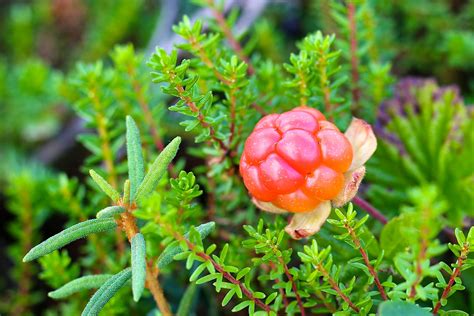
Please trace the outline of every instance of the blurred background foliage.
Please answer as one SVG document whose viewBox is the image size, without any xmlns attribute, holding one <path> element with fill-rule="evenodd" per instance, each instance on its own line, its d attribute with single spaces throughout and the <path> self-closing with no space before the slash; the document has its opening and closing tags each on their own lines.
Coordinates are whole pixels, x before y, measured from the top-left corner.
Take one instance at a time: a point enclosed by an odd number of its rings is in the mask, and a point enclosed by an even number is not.
<svg viewBox="0 0 474 316">
<path fill-rule="evenodd" d="M 119 271 L 123 263 L 124 239 L 119 237 L 89 237 L 89 243 L 80 243 L 41 261 L 43 271 L 35 264 L 20 264 L 22 255 L 34 244 L 57 231 L 58 227 L 86 219 L 105 201 L 89 184 L 83 185 L 84 171 L 93 168 L 103 170 L 109 182 L 116 185 L 127 170 L 123 155 L 125 115 L 130 115 L 149 132 L 142 131 L 146 159 L 155 155 L 174 135 L 183 134 L 185 146 L 175 171 L 184 165 L 194 170 L 204 191 L 212 191 L 225 198 L 216 206 L 213 197 L 205 193 L 199 200 L 210 209 L 221 209 L 221 224 L 230 230 L 222 233 L 236 247 L 242 239 L 231 230 L 234 223 L 255 222 L 254 206 L 242 205 L 245 189 L 232 178 L 220 179 L 217 184 L 205 177 L 218 174 L 233 162 L 206 167 L 205 157 L 213 152 L 189 147 L 194 139 L 179 127 L 180 115 L 166 110 L 169 100 L 152 82 L 146 62 L 157 44 L 169 48 L 176 39 L 170 27 L 179 22 L 183 14 L 200 15 L 202 9 L 189 1 L 115 0 L 50 0 L 10 1 L 0 2 L 0 111 L 0 214 L 3 224 L 0 229 L 1 268 L 0 291 L 6 299 L 0 302 L 0 312 L 15 315 L 42 314 L 47 315 L 78 314 L 88 295 L 72 302 L 57 303 L 45 298 L 47 291 L 79 275 L 79 270 L 93 273 L 100 265 L 112 273 Z M 375 125 L 379 139 L 379 149 L 368 167 L 368 184 L 363 188 L 372 203 L 388 217 L 398 216 L 402 205 L 416 205 L 410 190 L 433 184 L 434 194 L 447 205 L 445 226 L 472 226 L 474 190 L 473 157 L 474 140 L 472 104 L 474 100 L 474 1 L 466 0 L 370 1 L 358 1 L 357 19 L 361 100 L 356 112 Z M 244 88 L 246 95 L 259 91 L 267 91 L 260 101 L 265 110 L 276 108 L 280 111 L 290 109 L 295 98 L 306 97 L 298 94 L 271 95 L 275 91 L 294 88 L 293 82 L 284 78 L 279 63 L 287 63 L 290 74 L 309 68 L 301 54 L 291 60 L 288 55 L 311 50 L 311 41 L 300 42 L 306 34 L 320 30 L 325 34 L 336 34 L 336 42 L 327 45 L 342 51 L 341 55 L 328 57 L 339 59 L 334 65 L 335 88 L 341 88 L 346 98 L 330 95 L 331 101 L 340 103 L 337 125 L 346 126 L 350 117 L 342 114 L 354 104 L 350 85 L 339 87 L 350 76 L 350 41 L 337 39 L 350 37 L 345 7 L 340 1 L 314 0 L 283 1 L 261 1 L 263 5 L 246 27 L 236 24 L 247 52 L 251 52 L 259 78 Z M 123 289 L 106 308 L 107 314 L 146 313 L 154 303 L 138 304 L 131 303 L 129 290 Z M 471 271 L 467 298 L 455 298 L 453 305 L 474 312 L 473 276 Z M 178 301 L 184 289 L 175 286 L 172 277 L 165 275 L 163 283 L 172 302 Z M 251 1 L 227 1 L 245 13 L 252 12 Z M 207 287 L 198 294 L 214 309 L 213 290 Z M 205 78 L 213 74 L 193 65 L 200 76 Z M 172 192 L 163 192 L 164 198 L 179 204 Z M 240 10 L 229 10 L 228 20 L 237 19 Z M 326 227 L 320 234 L 322 245 L 331 228 Z M 243 129 L 242 139 L 249 131 L 254 116 Z M 237 207 L 243 212 L 229 216 L 229 211 Z M 181 46 L 188 53 L 195 53 L 192 47 Z M 229 93 L 225 88 L 217 87 L 219 94 Z M 373 231 L 381 231 L 379 224 L 372 224 Z M 236 151 L 242 150 L 237 139 Z M 404 78 L 408 77 L 426 77 L 431 79 Z M 323 95 L 318 89 L 313 95 Z"/>
</svg>

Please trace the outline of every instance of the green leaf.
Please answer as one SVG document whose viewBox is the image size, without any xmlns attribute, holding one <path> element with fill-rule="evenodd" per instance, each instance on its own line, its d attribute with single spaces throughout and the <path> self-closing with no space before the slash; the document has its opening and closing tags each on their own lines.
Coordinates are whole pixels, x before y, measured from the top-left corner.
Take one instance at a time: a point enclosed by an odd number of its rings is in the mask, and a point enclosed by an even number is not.
<svg viewBox="0 0 474 316">
<path fill-rule="evenodd" d="M 115 229 L 117 225 L 113 218 L 106 218 L 104 219 L 94 219 L 85 221 L 68 228 L 44 241 L 30 250 L 23 259 L 23 263 L 34 260 L 66 245 L 76 240 L 84 237 L 92 233 L 100 232 Z"/>
<path fill-rule="evenodd" d="M 120 206 L 110 206 L 103 209 L 96 214 L 96 216 L 98 219 L 105 218 L 113 218 L 115 215 L 123 213 L 125 210 L 126 209 Z"/>
<path fill-rule="evenodd" d="M 132 285 L 133 299 L 137 302 L 140 298 L 143 292 L 145 286 L 146 274 L 146 250 L 145 239 L 141 233 L 137 233 L 131 240 L 131 257 L 132 279 Z"/>
<path fill-rule="evenodd" d="M 90 175 L 94 181 L 104 193 L 105 193 L 115 202 L 119 201 L 120 197 L 120 195 L 106 180 L 93 170 L 92 169 L 89 171 Z"/>
<path fill-rule="evenodd" d="M 178 242 L 173 242 L 162 252 L 158 259 L 158 267 L 160 270 L 172 262 L 174 257 L 178 254 L 182 252 L 182 250 Z M 215 228 L 215 222 L 210 222 L 199 225 L 195 228 L 198 232 L 201 238 L 202 239 L 206 238 Z M 189 237 L 189 232 L 184 235 L 187 240 Z"/>
<path fill-rule="evenodd" d="M 95 316 L 99 314 L 99 313 L 105 305 L 115 294 L 130 278 L 132 274 L 131 270 L 132 269 L 128 268 L 124 270 L 109 278 L 95 293 L 89 301 L 86 306 L 81 315 L 84 316 Z"/>
<path fill-rule="evenodd" d="M 144 165 L 141 146 L 140 133 L 138 128 L 135 122 L 131 116 L 126 116 L 126 143 L 127 151 L 128 169 L 130 184 L 130 202 L 133 202 L 139 186 L 143 180 L 144 176 Z"/>
<path fill-rule="evenodd" d="M 428 316 L 432 314 L 424 309 L 412 303 L 401 301 L 385 301 L 379 305 L 378 312 L 377 314 L 380 316 L 401 316 L 399 315 L 408 316 Z"/>
<path fill-rule="evenodd" d="M 392 219 L 383 227 L 380 238 L 380 246 L 385 252 L 386 258 L 393 258 L 398 252 L 402 252 L 405 248 L 410 246 L 417 242 L 417 237 L 418 235 L 414 224 L 415 222 L 413 214 L 407 214 L 402 214 Z M 397 236 L 397 238 L 393 238 L 393 236 Z"/>
<path fill-rule="evenodd" d="M 242 302 L 234 307 L 232 310 L 232 312 L 236 312 L 240 311 L 250 305 L 251 301 L 249 300 Z"/>
<path fill-rule="evenodd" d="M 139 201 L 143 198 L 149 195 L 156 187 L 159 181 L 166 171 L 168 166 L 176 155 L 181 141 L 181 137 L 176 137 L 166 146 L 153 163 L 150 169 L 144 178 L 139 187 L 136 194 L 136 201 Z"/>
<path fill-rule="evenodd" d="M 176 315 L 179 316 L 186 316 L 191 315 L 191 311 L 193 299 L 195 295 L 197 288 L 198 288 L 196 284 L 192 283 L 187 287 L 187 288 L 181 299 Z"/>
<path fill-rule="evenodd" d="M 65 284 L 59 288 L 54 291 L 49 292 L 48 296 L 54 299 L 61 299 L 83 290 L 87 290 L 91 289 L 98 288 L 104 284 L 109 278 L 114 275 L 108 274 L 101 274 L 99 275 L 94 275 L 84 276 L 73 280 Z"/>
<path fill-rule="evenodd" d="M 228 303 L 232 298 L 235 294 L 235 289 L 231 289 L 225 296 L 223 300 L 222 301 L 221 305 L 224 306 L 228 304 Z"/>
<path fill-rule="evenodd" d="M 470 315 L 466 312 L 459 310 L 451 310 L 449 311 L 448 311 L 444 313 L 443 312 L 443 316 L 468 316 Z"/>
</svg>

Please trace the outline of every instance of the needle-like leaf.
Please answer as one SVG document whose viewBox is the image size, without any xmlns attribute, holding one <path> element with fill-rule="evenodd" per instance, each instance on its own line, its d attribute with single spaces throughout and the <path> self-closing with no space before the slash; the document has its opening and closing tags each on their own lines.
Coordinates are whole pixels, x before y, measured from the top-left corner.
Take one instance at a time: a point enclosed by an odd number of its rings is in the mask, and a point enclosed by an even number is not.
<svg viewBox="0 0 474 316">
<path fill-rule="evenodd" d="M 132 273 L 130 267 L 124 270 L 109 278 L 95 293 L 91 298 L 82 313 L 82 316 L 95 316 L 99 314 L 99 313 L 105 305 L 115 294 L 130 278 Z"/>
<path fill-rule="evenodd" d="M 125 211 L 125 210 L 126 209 L 121 206 L 110 206 L 103 209 L 96 214 L 96 216 L 98 219 L 103 218 L 111 218 L 118 214 L 119 214 Z"/>
<path fill-rule="evenodd" d="M 131 240 L 131 257 L 132 279 L 132 285 L 133 299 L 137 302 L 140 298 L 143 292 L 145 286 L 146 274 L 146 252 L 145 239 L 141 233 L 137 233 Z"/>
<path fill-rule="evenodd" d="M 33 248 L 27 253 L 23 259 L 23 262 L 31 261 L 36 259 L 64 246 L 76 240 L 84 237 L 92 233 L 100 232 L 116 228 L 117 225 L 113 218 L 107 218 L 103 219 L 94 219 L 82 222 L 64 230 L 57 234 L 49 238 Z"/>
<path fill-rule="evenodd" d="M 81 277 L 73 280 L 65 284 L 59 288 L 54 291 L 49 292 L 48 296 L 54 299 L 61 299 L 83 290 L 87 290 L 91 289 L 98 288 L 104 284 L 109 278 L 114 275 L 108 274 L 100 274 L 98 275 L 90 275 Z"/>
<path fill-rule="evenodd" d="M 120 198 L 120 194 L 102 177 L 92 169 L 89 171 L 90 175 L 94 181 L 100 188 L 103 192 L 107 194 L 114 202 L 117 202 Z"/>
<path fill-rule="evenodd" d="M 143 198 L 149 195 L 156 187 L 159 181 L 166 171 L 168 166 L 176 155 L 181 141 L 181 137 L 176 137 L 167 145 L 155 160 L 152 165 L 150 169 L 143 180 L 138 189 L 135 200 L 138 201 Z"/>
<path fill-rule="evenodd" d="M 140 133 L 138 128 L 135 122 L 131 116 L 127 116 L 126 121 L 126 138 L 129 180 L 130 180 L 130 203 L 133 202 L 138 188 L 143 180 L 144 176 L 144 165 L 141 146 Z"/>
</svg>

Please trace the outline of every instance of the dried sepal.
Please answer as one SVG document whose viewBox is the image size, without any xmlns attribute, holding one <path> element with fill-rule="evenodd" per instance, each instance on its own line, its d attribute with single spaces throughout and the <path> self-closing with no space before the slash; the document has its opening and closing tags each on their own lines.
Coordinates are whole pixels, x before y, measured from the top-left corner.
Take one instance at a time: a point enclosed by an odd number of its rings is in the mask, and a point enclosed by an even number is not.
<svg viewBox="0 0 474 316">
<path fill-rule="evenodd" d="M 330 214 L 331 210 L 331 203 L 328 201 L 324 201 L 313 210 L 309 212 L 300 213 L 296 213 L 291 220 L 290 224 L 286 226 L 285 230 L 292 238 L 296 239 L 300 239 L 308 237 L 318 232 Z"/>
<path fill-rule="evenodd" d="M 354 198 L 358 191 L 361 182 L 365 174 L 365 170 L 367 169 L 363 166 L 351 172 L 347 172 L 344 176 L 344 187 L 336 197 L 332 201 L 333 206 L 340 207 L 346 204 Z"/>
<path fill-rule="evenodd" d="M 280 214 L 288 213 L 288 211 L 278 207 L 270 202 L 267 202 L 261 201 L 255 198 L 252 198 L 252 202 L 260 209 L 271 213 Z"/>
<path fill-rule="evenodd" d="M 348 172 L 358 169 L 364 165 L 374 153 L 377 147 L 377 140 L 370 124 L 369 124 L 363 120 L 357 118 L 353 118 L 351 123 L 347 130 L 346 129 L 345 135 L 349 142 L 351 143 L 353 151 L 353 159 L 350 167 Z"/>
</svg>

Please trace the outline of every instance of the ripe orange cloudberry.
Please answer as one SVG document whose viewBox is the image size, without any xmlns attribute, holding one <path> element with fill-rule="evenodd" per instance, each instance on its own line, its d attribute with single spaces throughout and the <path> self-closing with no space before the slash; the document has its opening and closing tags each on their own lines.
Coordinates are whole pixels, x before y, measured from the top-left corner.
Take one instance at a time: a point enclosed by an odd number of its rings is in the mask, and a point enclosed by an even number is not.
<svg viewBox="0 0 474 316">
<path fill-rule="evenodd" d="M 343 205 L 353 198 L 365 173 L 365 163 L 375 151 L 376 141 L 370 125 L 359 119 L 354 119 L 346 133 L 342 134 L 336 126 L 327 120 L 323 114 L 315 109 L 303 106 L 281 114 L 271 114 L 264 117 L 259 121 L 246 141 L 240 164 L 240 172 L 246 186 L 253 198 L 254 203 L 260 208 L 269 212 L 282 213 L 288 212 L 297 213 L 286 229 L 294 238 L 302 238 L 315 233 L 325 221 L 331 210 L 331 203 L 336 206 Z"/>
</svg>

